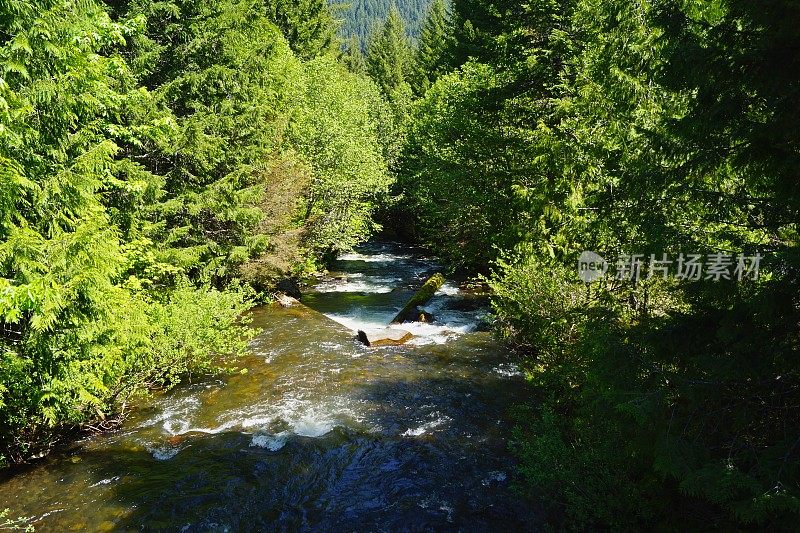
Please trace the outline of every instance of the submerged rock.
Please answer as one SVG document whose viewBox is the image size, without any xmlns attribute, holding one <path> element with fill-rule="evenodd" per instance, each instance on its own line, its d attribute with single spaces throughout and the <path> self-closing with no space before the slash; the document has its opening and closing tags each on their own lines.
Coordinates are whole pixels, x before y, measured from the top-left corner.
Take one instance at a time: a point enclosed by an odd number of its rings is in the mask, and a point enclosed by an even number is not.
<svg viewBox="0 0 800 533">
<path fill-rule="evenodd" d="M 367 346 L 395 346 L 404 344 L 413 338 L 413 334 L 407 331 L 395 328 L 382 328 L 384 329 L 366 331 L 358 330 L 358 340 Z"/>
</svg>

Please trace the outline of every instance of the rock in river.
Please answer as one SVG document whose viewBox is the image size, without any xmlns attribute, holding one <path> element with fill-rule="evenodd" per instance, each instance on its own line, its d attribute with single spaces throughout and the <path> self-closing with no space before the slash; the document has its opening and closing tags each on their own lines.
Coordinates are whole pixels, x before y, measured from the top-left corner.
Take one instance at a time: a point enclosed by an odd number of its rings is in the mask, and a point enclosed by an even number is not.
<svg viewBox="0 0 800 533">
<path fill-rule="evenodd" d="M 410 332 L 401 329 L 393 328 L 384 328 L 382 329 L 365 331 L 361 330 L 358 331 L 358 340 L 368 346 L 395 346 L 404 344 L 414 337 Z"/>
<path fill-rule="evenodd" d="M 300 303 L 298 300 L 290 296 L 283 294 L 277 296 L 276 300 L 281 306 L 285 308 L 289 308 L 295 306 Z"/>
</svg>

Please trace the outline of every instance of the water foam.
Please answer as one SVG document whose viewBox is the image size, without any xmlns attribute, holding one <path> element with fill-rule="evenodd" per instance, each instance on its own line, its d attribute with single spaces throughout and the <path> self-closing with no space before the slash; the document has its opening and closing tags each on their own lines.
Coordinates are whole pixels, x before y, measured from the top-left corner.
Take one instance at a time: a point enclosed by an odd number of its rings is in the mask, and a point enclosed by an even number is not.
<svg viewBox="0 0 800 533">
<path fill-rule="evenodd" d="M 282 432 L 275 435 L 263 434 L 254 435 L 251 441 L 250 447 L 259 447 L 267 449 L 274 452 L 278 451 L 285 446 L 289 435 L 288 432 Z"/>
<path fill-rule="evenodd" d="M 441 286 L 436 293 L 437 295 L 456 296 L 460 294 L 460 290 L 458 286 L 448 281 Z"/>
<path fill-rule="evenodd" d="M 452 420 L 453 419 L 445 415 L 441 415 L 437 412 L 432 414 L 432 416 L 440 415 L 434 420 L 426 423 L 414 429 L 409 429 L 399 435 L 401 436 L 406 437 L 417 437 L 443 425 Z"/>
<path fill-rule="evenodd" d="M 176 447 L 169 447 L 163 446 L 161 447 L 149 448 L 148 451 L 152 454 L 153 458 L 159 461 L 165 461 L 169 460 L 173 458 L 177 455 L 180 450 Z"/>
<path fill-rule="evenodd" d="M 492 370 L 497 374 L 506 377 L 516 377 L 524 375 L 517 365 L 513 363 L 502 363 Z"/>
<path fill-rule="evenodd" d="M 370 263 L 390 263 L 402 260 L 407 260 L 411 258 L 411 255 L 400 255 L 388 253 L 368 254 L 364 254 L 356 252 L 351 252 L 339 256 L 338 261 L 358 261 Z"/>
<path fill-rule="evenodd" d="M 322 281 L 315 286 L 314 290 L 320 293 L 355 293 L 386 294 L 391 293 L 394 289 L 394 285 L 402 280 L 403 278 L 382 276 L 365 276 L 362 274 L 346 274 L 343 279 L 332 279 Z"/>
</svg>

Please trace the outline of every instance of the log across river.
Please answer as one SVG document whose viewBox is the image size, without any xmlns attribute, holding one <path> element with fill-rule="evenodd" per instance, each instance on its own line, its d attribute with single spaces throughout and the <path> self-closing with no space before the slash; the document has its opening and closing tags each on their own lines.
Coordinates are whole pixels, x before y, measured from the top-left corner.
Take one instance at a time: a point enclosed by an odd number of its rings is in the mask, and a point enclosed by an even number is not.
<svg viewBox="0 0 800 533">
<path fill-rule="evenodd" d="M 355 330 L 385 326 L 438 265 L 396 245 L 373 243 L 341 258 L 334 267 L 338 270 L 307 293 L 302 301 L 312 309 L 274 305 L 253 310 L 254 326 L 261 330 L 243 364 L 248 373 L 192 384 L 148 400 L 117 432 L 91 437 L 29 466 L 7 474 L 0 482 L 0 509 L 10 508 L 13 515 L 33 516 L 36 531 L 313 531 L 525 530 L 535 528 L 534 511 L 513 493 L 514 465 L 507 443 L 511 425 L 507 413 L 526 385 L 510 356 L 478 327 L 485 309 L 475 308 L 453 284 L 446 283 L 425 307 L 435 322 L 402 324 L 415 337 L 405 346 L 369 348 L 355 341 Z"/>
</svg>

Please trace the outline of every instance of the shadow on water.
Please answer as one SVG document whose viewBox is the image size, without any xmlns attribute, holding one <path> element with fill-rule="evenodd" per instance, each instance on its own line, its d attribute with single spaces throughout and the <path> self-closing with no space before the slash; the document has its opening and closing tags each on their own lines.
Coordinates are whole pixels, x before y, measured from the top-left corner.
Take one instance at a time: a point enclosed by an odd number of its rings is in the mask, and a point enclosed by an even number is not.
<svg viewBox="0 0 800 533">
<path fill-rule="evenodd" d="M 42 511 L 56 511 L 66 505 L 76 506 L 42 521 L 41 531 L 93 530 L 148 531 L 259 531 L 272 530 L 361 531 L 368 530 L 399 531 L 452 530 L 487 531 L 509 526 L 518 531 L 534 529 L 531 508 L 510 491 L 514 468 L 504 440 L 509 424 L 503 399 L 524 387 L 520 381 L 506 381 L 480 367 L 473 367 L 462 378 L 434 377 L 396 381 L 379 379 L 359 387 L 350 401 L 368 406 L 370 431 L 337 426 L 320 437 L 292 435 L 276 446 L 254 446 L 254 435 L 237 431 L 186 435 L 172 443 L 176 454 L 158 461 L 150 451 L 120 438 L 98 448 L 84 449 L 52 461 L 40 503 Z M 431 368 L 440 358 L 430 354 L 417 361 Z M 84 495 L 58 493 L 73 487 L 89 487 Z"/>
<path fill-rule="evenodd" d="M 91 438 L 0 483 L 0 508 L 10 507 L 16 515 L 36 516 L 37 531 L 399 531 L 536 529 L 538 512 L 513 492 L 514 462 L 508 451 L 508 409 L 524 392 L 525 384 L 510 358 L 486 333 L 470 332 L 476 316 L 449 310 L 449 299 L 457 298 L 457 288 L 448 287 L 433 305 L 442 322 L 430 325 L 411 325 L 420 343 L 394 348 L 369 349 L 354 342 L 352 329 L 363 324 L 387 322 L 406 296 L 410 286 L 432 269 L 431 263 L 385 246 L 354 254 L 340 263 L 342 274 L 303 299 L 315 309 L 269 307 L 253 311 L 254 325 L 262 331 L 243 364 L 250 372 L 182 387 L 141 407 L 119 432 Z"/>
<path fill-rule="evenodd" d="M 113 488 L 105 498 L 119 502 L 129 510 L 114 523 L 115 530 L 250 531 L 282 530 L 351 531 L 375 530 L 392 531 L 457 530 L 488 531 L 507 526 L 519 531 L 534 529 L 530 508 L 510 491 L 512 465 L 498 435 L 480 434 L 481 421 L 462 418 L 454 425 L 447 418 L 465 415 L 456 397 L 465 384 L 439 380 L 434 383 L 379 383 L 365 390 L 364 400 L 378 402 L 388 422 L 381 433 L 365 433 L 338 426 L 321 438 L 291 436 L 279 450 L 253 446 L 251 437 L 236 431 L 193 437 L 182 444 L 180 452 L 168 461 L 155 461 L 148 451 L 104 450 L 96 461 L 87 452 L 82 460 L 102 466 L 94 471 L 95 483 L 113 479 Z M 425 413 L 419 412 L 420 425 L 396 436 L 396 410 L 415 409 L 414 401 L 406 404 L 396 401 L 405 397 L 414 399 L 430 387 L 452 390 L 453 407 L 442 406 L 440 429 L 424 435 L 414 432 L 427 423 Z"/>
<path fill-rule="evenodd" d="M 72 459 L 78 457 L 92 478 L 84 482 L 93 490 L 102 488 L 102 502 L 113 502 L 100 512 L 93 497 L 72 498 L 76 507 L 61 517 L 57 512 L 40 530 L 195 531 L 365 531 L 437 531 L 444 530 L 489 531 L 508 526 L 514 530 L 534 530 L 531 508 L 511 491 L 513 465 L 502 438 L 509 428 L 502 405 L 491 400 L 496 391 L 490 387 L 476 393 L 475 381 L 440 378 L 396 382 L 380 381 L 367 385 L 355 401 L 371 403 L 372 423 L 381 430 L 366 432 L 338 426 L 321 437 L 290 436 L 277 450 L 253 445 L 253 436 L 237 431 L 191 435 L 176 444 L 177 453 L 167 460 L 156 460 L 149 450 L 113 444 L 98 450 L 82 450 L 53 462 L 49 473 L 60 481 L 48 491 L 66 490 L 81 483 Z M 49 495 L 53 505 L 42 502 L 44 509 L 58 510 L 58 503 L 71 499 L 57 493 Z M 434 418 L 426 407 L 431 400 L 437 402 Z"/>
</svg>

